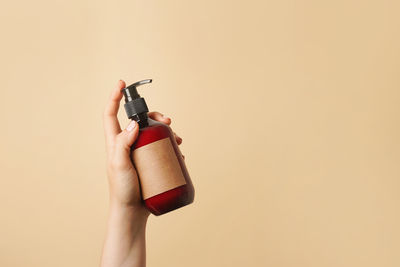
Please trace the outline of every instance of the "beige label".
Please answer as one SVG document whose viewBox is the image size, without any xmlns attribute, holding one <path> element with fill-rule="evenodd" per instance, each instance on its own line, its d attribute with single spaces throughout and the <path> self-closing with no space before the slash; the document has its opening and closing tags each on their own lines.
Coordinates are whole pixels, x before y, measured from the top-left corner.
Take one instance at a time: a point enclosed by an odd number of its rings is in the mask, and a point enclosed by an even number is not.
<svg viewBox="0 0 400 267">
<path fill-rule="evenodd" d="M 132 158 L 138 173 L 141 185 L 143 200 L 185 184 L 186 182 L 170 139 L 168 137 L 138 148 L 133 151 Z"/>
</svg>

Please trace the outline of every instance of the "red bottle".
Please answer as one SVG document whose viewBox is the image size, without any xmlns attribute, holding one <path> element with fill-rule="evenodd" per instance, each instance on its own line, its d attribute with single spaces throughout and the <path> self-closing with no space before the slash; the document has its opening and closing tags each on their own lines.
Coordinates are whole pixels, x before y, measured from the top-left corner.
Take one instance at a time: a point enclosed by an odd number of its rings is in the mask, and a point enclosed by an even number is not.
<svg viewBox="0 0 400 267">
<path fill-rule="evenodd" d="M 139 128 L 139 135 L 132 148 L 131 158 L 138 173 L 141 190 L 142 198 L 147 209 L 155 215 L 160 215 L 192 203 L 194 199 L 194 188 L 187 170 L 181 153 L 176 142 L 173 132 L 169 126 L 148 118 L 148 109 L 145 100 L 137 93 L 137 86 L 152 82 L 151 79 L 137 82 L 123 89 L 122 88 L 125 98 L 125 109 L 129 118 L 138 122 Z"/>
</svg>

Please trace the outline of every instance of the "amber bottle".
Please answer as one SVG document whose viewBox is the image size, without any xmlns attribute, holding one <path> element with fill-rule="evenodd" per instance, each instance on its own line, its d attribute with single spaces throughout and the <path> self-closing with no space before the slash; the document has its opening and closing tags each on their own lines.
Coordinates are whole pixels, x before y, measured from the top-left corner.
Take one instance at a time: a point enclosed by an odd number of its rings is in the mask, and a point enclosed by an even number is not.
<svg viewBox="0 0 400 267">
<path fill-rule="evenodd" d="M 142 84 L 151 83 L 151 79 L 137 82 L 123 89 L 122 88 L 125 98 L 125 109 L 129 118 L 136 121 L 139 126 L 139 135 L 131 149 L 131 159 L 138 173 L 142 197 L 144 203 L 148 210 L 155 215 L 160 215 L 192 203 L 194 199 L 194 188 L 172 130 L 168 125 L 153 120 L 147 117 L 148 109 L 145 100 L 137 93 L 137 87 Z"/>
</svg>

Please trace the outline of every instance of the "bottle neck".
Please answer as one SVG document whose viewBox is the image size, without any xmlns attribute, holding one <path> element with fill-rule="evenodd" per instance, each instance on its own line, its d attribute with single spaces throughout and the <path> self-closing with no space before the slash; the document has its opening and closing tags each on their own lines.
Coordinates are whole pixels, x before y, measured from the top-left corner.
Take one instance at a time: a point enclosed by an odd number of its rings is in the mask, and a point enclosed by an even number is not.
<svg viewBox="0 0 400 267">
<path fill-rule="evenodd" d="M 148 117 L 147 112 L 142 112 L 144 113 L 135 114 L 131 119 L 136 121 L 138 123 L 139 127 L 139 128 L 143 128 L 148 126 Z"/>
</svg>

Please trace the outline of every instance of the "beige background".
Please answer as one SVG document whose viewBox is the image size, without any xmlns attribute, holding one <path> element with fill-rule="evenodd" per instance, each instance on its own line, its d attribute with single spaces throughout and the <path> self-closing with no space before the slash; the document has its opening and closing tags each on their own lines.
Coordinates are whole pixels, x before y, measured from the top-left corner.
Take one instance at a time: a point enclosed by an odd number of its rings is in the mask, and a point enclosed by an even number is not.
<svg viewBox="0 0 400 267">
<path fill-rule="evenodd" d="M 0 88 L 0 267 L 98 266 L 105 229 L 108 199 L 101 114 L 110 90 L 121 77 L 129 83 L 145 78 L 154 78 L 153 84 L 141 90 L 151 109 L 161 111 L 173 118 L 173 127 L 184 139 L 182 150 L 197 191 L 194 205 L 161 217 L 151 217 L 148 226 L 148 266 L 272 266 L 276 267 L 367 266 L 400 266 L 400 105 L 400 1 L 129 1 L 25 1 L 3 1 L 1 11 Z M 121 121 L 126 124 L 125 114 L 120 112 Z"/>
</svg>

